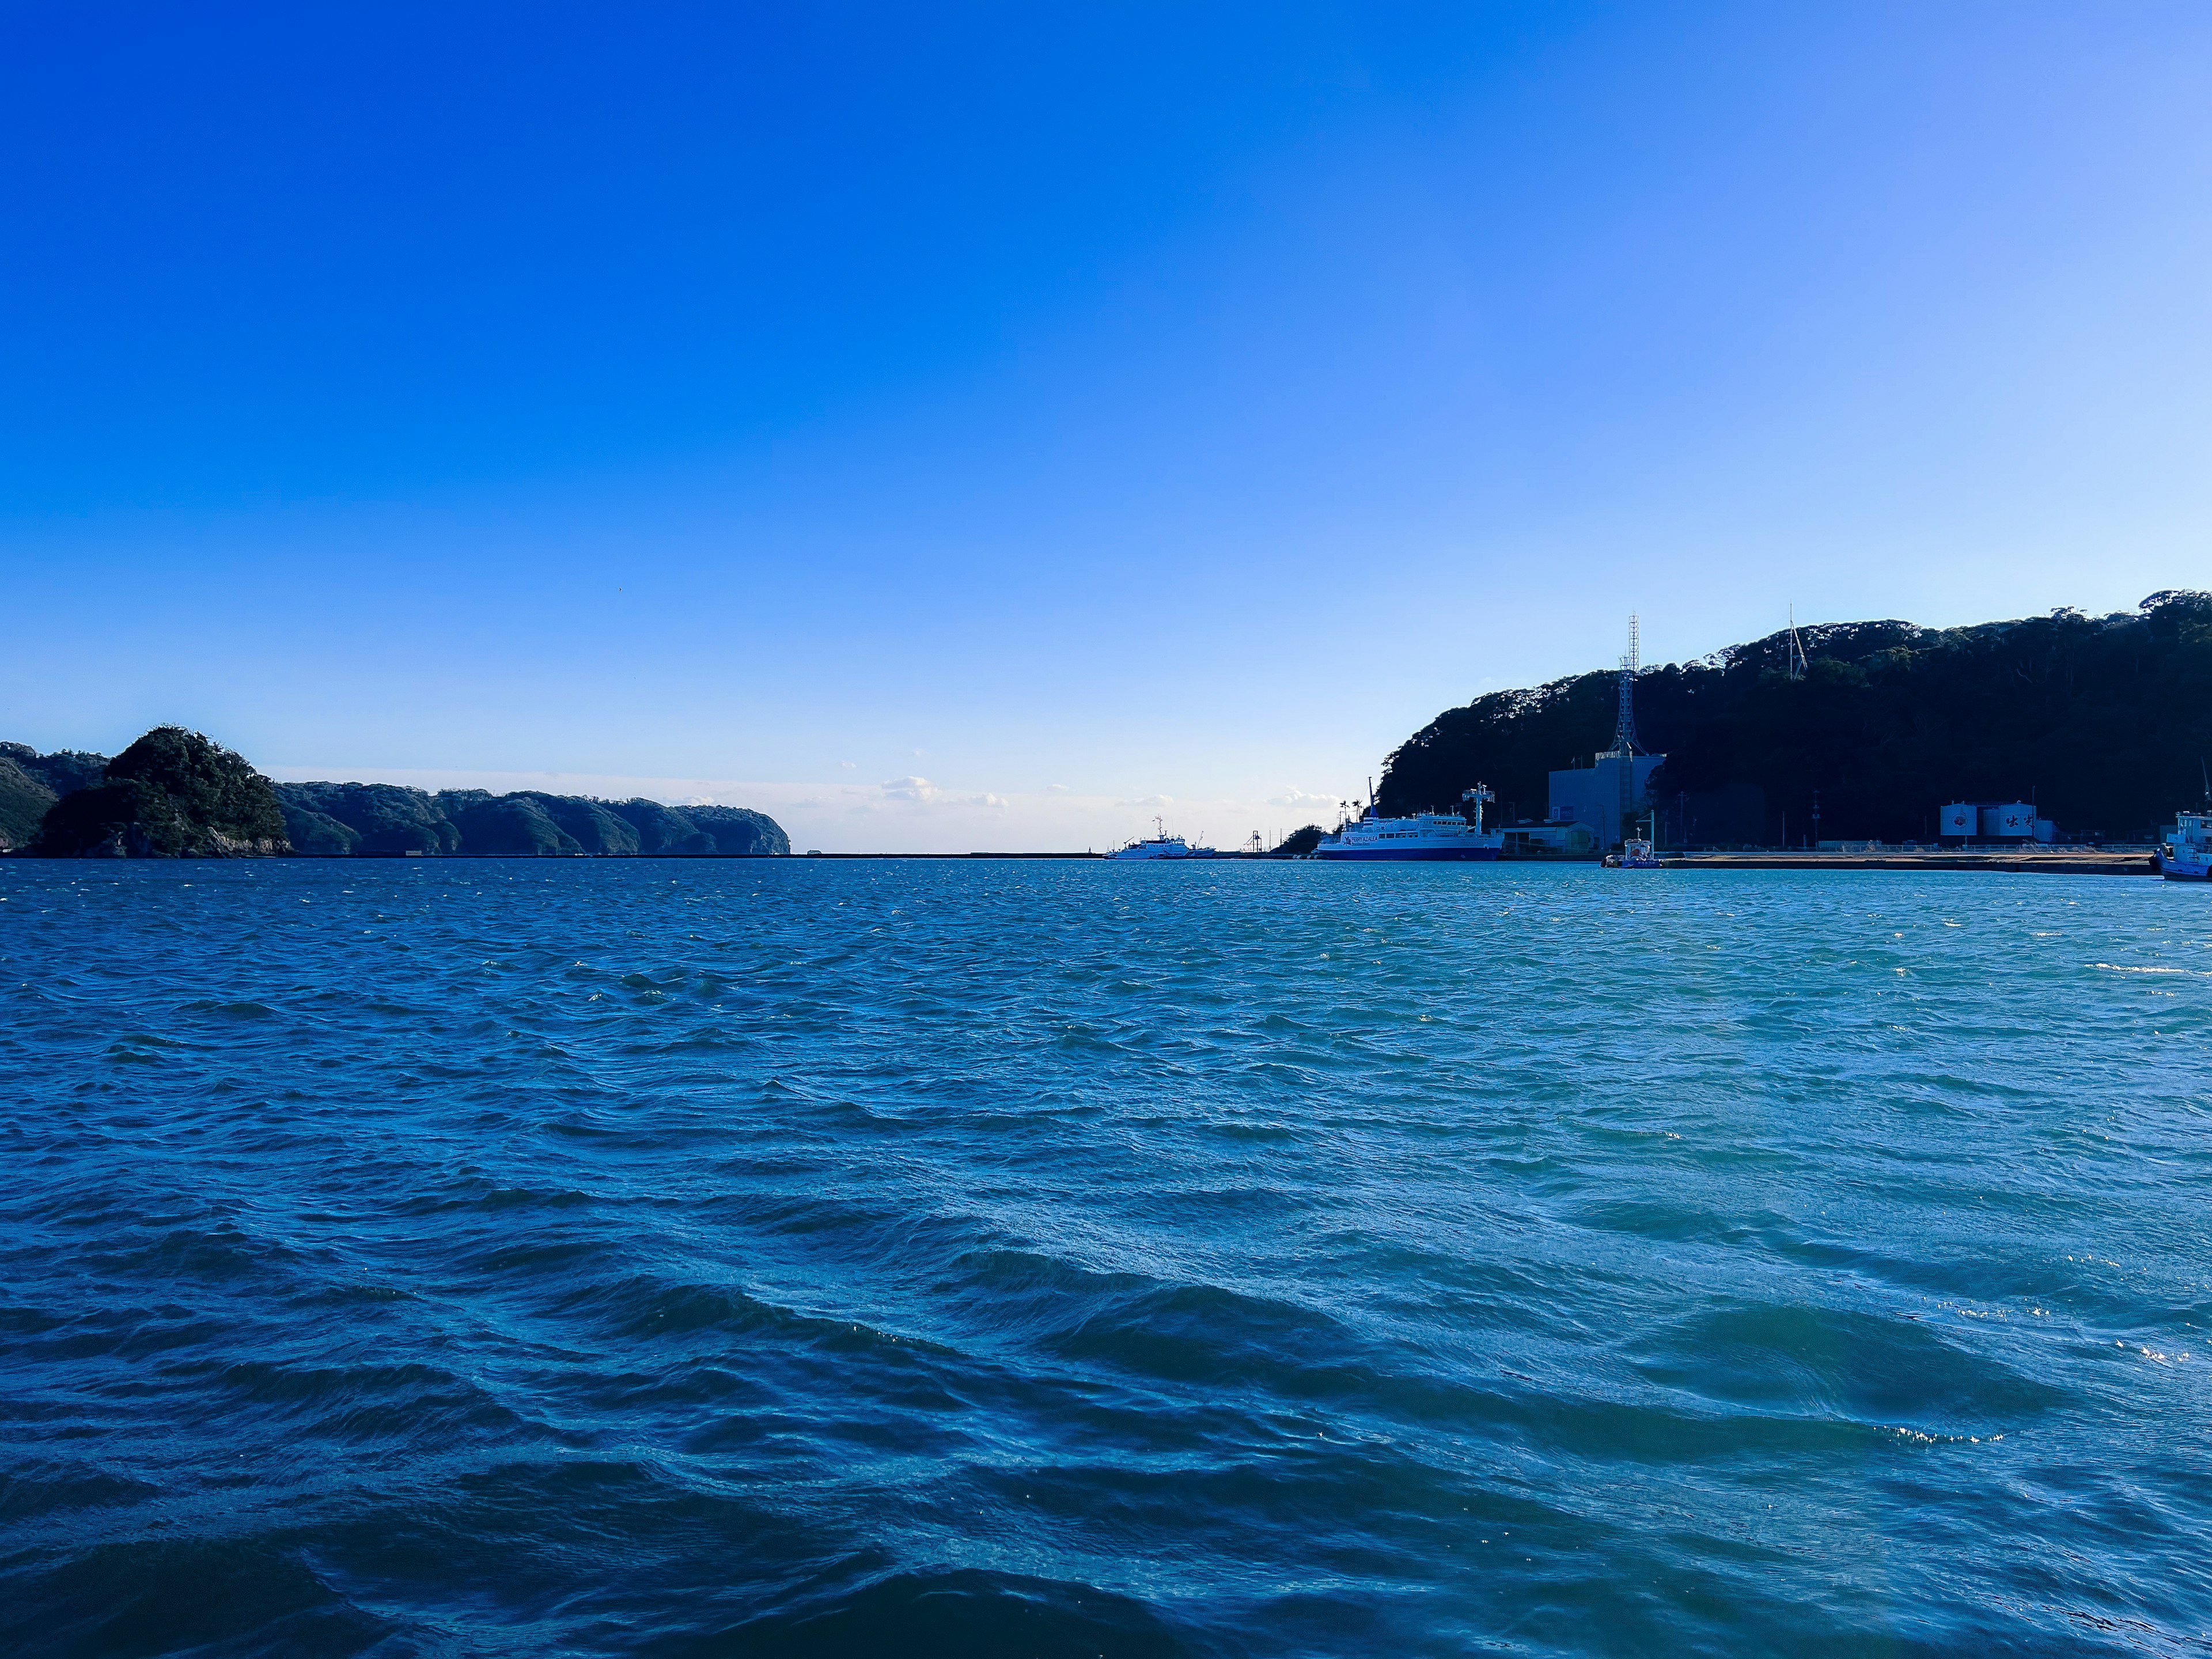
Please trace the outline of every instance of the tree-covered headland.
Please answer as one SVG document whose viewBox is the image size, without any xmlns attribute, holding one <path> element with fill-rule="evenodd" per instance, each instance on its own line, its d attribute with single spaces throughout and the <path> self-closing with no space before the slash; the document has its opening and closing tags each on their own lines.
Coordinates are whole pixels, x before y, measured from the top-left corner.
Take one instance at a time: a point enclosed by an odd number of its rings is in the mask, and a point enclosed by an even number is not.
<svg viewBox="0 0 2212 1659">
<path fill-rule="evenodd" d="M 616 856 L 650 854 L 755 856 L 788 854 L 788 837 L 774 819 L 750 809 L 711 805 L 670 806 L 642 799 L 615 802 L 534 792 L 495 795 L 480 789 L 429 793 L 398 786 L 349 782 L 272 783 L 242 757 L 200 734 L 168 726 L 149 732 L 114 758 L 70 750 L 46 756 L 23 744 L 0 744 L 0 850 L 55 857 L 179 857 L 305 855 Z"/>
<path fill-rule="evenodd" d="M 99 780 L 60 796 L 45 814 L 31 851 L 44 856 L 186 857 L 267 856 L 291 853 L 281 807 L 270 782 L 237 754 L 180 726 L 162 726 L 148 732 L 102 767 Z"/>
<path fill-rule="evenodd" d="M 2136 841 L 2205 799 L 2212 750 L 2212 593 L 2172 590 L 2151 595 L 2135 611 L 2094 617 L 2065 609 L 2044 617 L 1936 630 L 1893 620 L 1800 627 L 1806 671 L 1790 673 L 1788 630 L 1695 661 L 1644 670 L 1635 683 L 1636 721 L 1643 746 L 1668 758 L 1652 782 L 1664 838 L 1674 843 L 1778 843 L 1810 836 L 1816 796 L 1821 837 L 1932 840 L 1936 811 L 1945 802 L 2031 800 L 2072 838 Z M 1385 814 L 1447 806 L 1477 781 L 1496 790 L 1503 821 L 1546 816 L 1551 770 L 1589 763 L 1615 731 L 1618 672 L 1600 670 L 1528 689 L 1493 693 L 1440 714 L 1390 756 L 1376 795 Z"/>
</svg>

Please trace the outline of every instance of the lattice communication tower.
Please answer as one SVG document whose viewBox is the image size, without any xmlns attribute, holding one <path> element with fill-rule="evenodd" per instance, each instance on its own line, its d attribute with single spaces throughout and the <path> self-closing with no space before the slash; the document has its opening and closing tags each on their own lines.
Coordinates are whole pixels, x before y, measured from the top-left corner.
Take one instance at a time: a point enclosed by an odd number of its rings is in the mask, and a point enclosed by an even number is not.
<svg viewBox="0 0 2212 1659">
<path fill-rule="evenodd" d="M 1644 752 L 1638 740 L 1635 729 L 1633 690 L 1636 678 L 1640 671 L 1640 617 L 1632 615 L 1629 652 L 1622 658 L 1619 683 L 1617 726 L 1613 745 L 1601 758 L 1618 757 L 1627 758 Z"/>
</svg>

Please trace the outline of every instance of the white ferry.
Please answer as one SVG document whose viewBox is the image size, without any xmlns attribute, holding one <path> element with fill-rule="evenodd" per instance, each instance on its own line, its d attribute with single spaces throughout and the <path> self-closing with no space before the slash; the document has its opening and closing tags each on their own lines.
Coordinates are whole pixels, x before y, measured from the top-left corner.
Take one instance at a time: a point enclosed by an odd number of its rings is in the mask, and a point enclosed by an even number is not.
<svg viewBox="0 0 2212 1659">
<path fill-rule="evenodd" d="M 2161 873 L 2168 880 L 2212 880 L 2212 812 L 2197 813 L 2177 813 L 2173 837 L 2158 848 L 2157 861 Z"/>
<path fill-rule="evenodd" d="M 1193 848 L 1182 835 L 1166 835 L 1160 820 L 1155 819 L 1156 834 L 1154 837 L 1132 841 L 1105 855 L 1109 859 L 1126 860 L 1211 858 L 1216 856 L 1213 849 L 1203 847 Z"/>
<path fill-rule="evenodd" d="M 1321 860 L 1346 861 L 1459 861 L 1498 860 L 1504 842 L 1503 832 L 1486 832 L 1483 827 L 1483 805 L 1495 798 L 1488 788 L 1480 786 L 1462 793 L 1461 813 L 1425 813 L 1401 818 L 1379 818 L 1370 800 L 1358 819 L 1345 823 L 1316 847 L 1314 856 Z"/>
</svg>

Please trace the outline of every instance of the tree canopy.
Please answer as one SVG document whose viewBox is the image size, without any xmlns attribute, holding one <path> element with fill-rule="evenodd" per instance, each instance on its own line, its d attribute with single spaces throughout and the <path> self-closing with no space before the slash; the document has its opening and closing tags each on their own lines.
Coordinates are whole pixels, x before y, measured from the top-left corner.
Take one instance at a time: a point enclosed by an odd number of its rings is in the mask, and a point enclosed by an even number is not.
<svg viewBox="0 0 2212 1659">
<path fill-rule="evenodd" d="M 180 726 L 161 726 L 150 731 L 106 764 L 103 781 L 65 794 L 46 811 L 33 851 L 50 856 L 208 857 L 264 855 L 290 853 L 281 808 L 270 781 L 236 753 Z"/>
<path fill-rule="evenodd" d="M 2066 609 L 2043 617 L 1936 630 L 1892 620 L 1801 627 L 1808 672 L 1791 677 L 1786 630 L 1694 662 L 1644 670 L 1635 684 L 1639 740 L 1668 757 L 1652 787 L 1685 841 L 1725 821 L 1739 840 L 1778 841 L 1785 820 L 1793 841 L 1810 822 L 1816 793 L 1824 836 L 1896 840 L 1933 836 L 1935 811 L 1945 802 L 2031 800 L 2065 833 L 2081 838 L 2143 839 L 2175 811 L 2206 799 L 2205 767 L 2212 759 L 2212 593 L 2171 590 L 2149 596 L 2135 612 L 2094 617 Z M 1377 793 L 1382 811 L 1395 813 L 1447 805 L 1477 781 L 1496 789 L 1504 817 L 1544 817 L 1551 769 L 1589 764 L 1615 729 L 1617 673 L 1600 671 L 1485 697 L 1439 715 L 1391 755 Z"/>
</svg>

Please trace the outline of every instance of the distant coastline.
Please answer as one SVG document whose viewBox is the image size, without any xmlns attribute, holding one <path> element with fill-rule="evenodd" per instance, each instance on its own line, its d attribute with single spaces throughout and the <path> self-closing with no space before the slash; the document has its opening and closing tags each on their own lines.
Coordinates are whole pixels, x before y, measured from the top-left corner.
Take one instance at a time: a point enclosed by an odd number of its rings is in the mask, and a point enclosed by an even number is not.
<svg viewBox="0 0 2212 1659">
<path fill-rule="evenodd" d="M 398 785 L 355 782 L 272 782 L 240 756 L 201 734 L 169 726 L 149 732 L 113 758 L 79 750 L 43 754 L 24 744 L 0 743 L 0 854 L 52 857 L 622 857 L 625 856 L 755 857 L 789 855 L 790 838 L 773 817 L 750 808 L 715 805 L 673 806 L 641 798 L 618 801 L 525 790 L 503 795 L 481 790 L 428 792 Z"/>
</svg>

